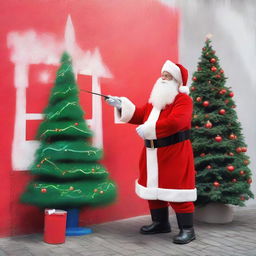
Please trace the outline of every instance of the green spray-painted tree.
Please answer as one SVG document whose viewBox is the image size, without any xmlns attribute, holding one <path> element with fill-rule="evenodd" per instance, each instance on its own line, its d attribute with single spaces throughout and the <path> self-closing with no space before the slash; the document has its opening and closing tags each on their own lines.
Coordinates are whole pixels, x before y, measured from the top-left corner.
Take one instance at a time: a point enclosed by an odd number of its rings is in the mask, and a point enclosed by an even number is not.
<svg viewBox="0 0 256 256">
<path fill-rule="evenodd" d="M 72 68 L 72 64 L 70 56 L 65 52 L 61 59 L 61 65 L 57 72 L 55 84 L 51 92 L 49 103 L 44 112 L 45 117 L 38 130 L 37 139 L 40 140 L 40 146 L 36 153 L 35 160 L 30 169 L 31 173 L 37 176 L 28 186 L 21 198 L 22 202 L 38 206 L 44 208 L 69 208 L 87 206 L 105 205 L 113 201 L 116 196 L 116 187 L 114 182 L 108 179 L 108 172 L 98 161 L 102 158 L 103 150 L 93 147 L 90 143 L 90 139 L 93 135 L 86 123 L 84 119 L 84 113 L 79 103 L 79 91 L 77 86 Z"/>
<path fill-rule="evenodd" d="M 249 162 L 249 158 L 245 153 L 247 150 L 242 133 L 242 129 L 235 110 L 235 104 L 233 98 L 234 94 L 229 87 L 224 86 L 227 80 L 222 69 L 219 64 L 219 60 L 212 48 L 210 39 L 206 39 L 198 65 L 197 70 L 193 75 L 190 95 L 194 101 L 194 109 L 192 125 L 192 141 L 195 158 L 196 181 L 198 192 L 198 197 L 196 204 L 201 206 L 213 202 L 243 206 L 245 201 L 253 197 L 250 187 L 251 179 L 251 172 L 248 166 Z"/>
</svg>

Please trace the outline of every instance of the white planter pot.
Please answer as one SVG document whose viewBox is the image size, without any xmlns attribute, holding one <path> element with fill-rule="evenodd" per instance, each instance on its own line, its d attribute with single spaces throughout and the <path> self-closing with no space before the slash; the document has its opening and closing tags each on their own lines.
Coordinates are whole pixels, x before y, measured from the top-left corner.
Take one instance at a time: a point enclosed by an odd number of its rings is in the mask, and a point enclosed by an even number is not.
<svg viewBox="0 0 256 256">
<path fill-rule="evenodd" d="M 232 222 L 233 218 L 233 210 L 231 207 L 231 206 L 219 203 L 210 203 L 203 207 L 196 207 L 194 216 L 196 220 L 201 221 L 207 223 L 223 224 L 227 223 Z"/>
</svg>

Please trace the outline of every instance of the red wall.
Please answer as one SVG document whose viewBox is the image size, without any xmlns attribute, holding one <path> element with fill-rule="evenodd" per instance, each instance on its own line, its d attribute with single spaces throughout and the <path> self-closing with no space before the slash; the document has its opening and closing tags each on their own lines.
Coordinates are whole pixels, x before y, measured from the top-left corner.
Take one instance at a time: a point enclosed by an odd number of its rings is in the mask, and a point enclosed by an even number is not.
<svg viewBox="0 0 256 256">
<path fill-rule="evenodd" d="M 112 0 L 108 1 L 96 0 L 69 0 L 65 1 L 57 0 L 10 0 L 1 2 L 0 19 L 0 123 L 1 130 L 0 137 L 1 188 L 0 199 L 0 236 L 7 236 L 42 231 L 43 221 L 43 214 L 35 207 L 19 204 L 19 197 L 31 178 L 30 174 L 25 170 L 16 172 L 12 168 L 12 145 L 14 133 L 16 98 L 16 89 L 14 85 L 14 64 L 11 60 L 12 48 L 8 47 L 7 38 L 9 33 L 14 31 L 22 33 L 32 29 L 40 34 L 51 34 L 60 41 L 63 41 L 66 22 L 69 14 L 71 16 L 76 36 L 76 42 L 81 49 L 93 51 L 97 47 L 100 51 L 102 59 L 112 74 L 112 78 L 101 78 L 102 93 L 129 97 L 135 104 L 142 104 L 147 100 L 152 87 L 159 75 L 162 64 L 167 58 L 177 61 L 178 57 L 178 34 L 179 16 L 178 11 L 168 8 L 157 1 L 139 0 Z M 102 163 L 108 168 L 112 179 L 118 184 L 118 200 L 110 206 L 94 209 L 84 209 L 80 219 L 82 225 L 86 225 L 146 214 L 148 211 L 146 202 L 135 195 L 134 188 L 135 180 L 138 174 L 138 161 L 143 142 L 136 134 L 134 126 L 114 123 L 113 109 L 103 102 L 103 131 L 105 156 Z M 48 65 L 30 65 L 29 78 L 30 85 L 27 89 L 27 113 L 41 113 L 47 102 L 49 94 L 57 67 Z M 27 121 L 26 136 L 27 140 L 33 140 L 39 121 Z M 81 102 L 86 112 L 86 119 L 91 118 L 91 98 L 87 95 L 81 93 Z M 40 84 L 37 78 L 41 70 L 46 70 L 52 76 L 48 84 Z M 79 86 L 86 89 L 86 79 L 78 77 Z"/>
</svg>

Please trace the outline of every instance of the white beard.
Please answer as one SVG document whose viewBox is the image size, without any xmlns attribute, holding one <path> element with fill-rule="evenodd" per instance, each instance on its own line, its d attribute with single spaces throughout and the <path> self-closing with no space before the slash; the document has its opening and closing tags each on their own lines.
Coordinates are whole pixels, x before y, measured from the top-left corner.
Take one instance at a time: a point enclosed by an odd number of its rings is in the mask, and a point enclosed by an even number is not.
<svg viewBox="0 0 256 256">
<path fill-rule="evenodd" d="M 168 104 L 174 103 L 173 102 L 176 96 L 179 92 L 178 91 L 178 83 L 174 80 L 169 81 L 167 80 L 162 80 L 162 78 L 159 78 L 156 82 L 151 92 L 150 98 L 149 99 L 149 103 L 152 103 L 153 106 L 160 110 L 161 110 Z"/>
</svg>

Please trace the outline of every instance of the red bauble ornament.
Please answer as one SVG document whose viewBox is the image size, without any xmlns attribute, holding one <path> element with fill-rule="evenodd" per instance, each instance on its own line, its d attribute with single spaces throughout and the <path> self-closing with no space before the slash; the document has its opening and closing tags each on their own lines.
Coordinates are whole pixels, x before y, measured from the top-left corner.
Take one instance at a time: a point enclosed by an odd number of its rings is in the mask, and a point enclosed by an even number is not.
<svg viewBox="0 0 256 256">
<path fill-rule="evenodd" d="M 214 50 L 210 53 L 215 54 L 215 51 Z"/>
<path fill-rule="evenodd" d="M 235 167 L 234 169 L 234 166 L 230 165 L 228 167 L 227 165 L 227 170 L 231 172 L 234 171 Z"/>
<path fill-rule="evenodd" d="M 229 94 L 230 97 L 233 97 L 234 95 L 233 91 L 232 93 L 231 91 Z"/>
<path fill-rule="evenodd" d="M 201 153 L 200 156 L 203 157 L 205 156 L 205 153 Z"/>
<path fill-rule="evenodd" d="M 190 86 L 190 90 L 193 91 L 196 89 L 193 85 L 191 88 Z"/>
<path fill-rule="evenodd" d="M 216 187 L 219 187 L 220 185 L 220 183 L 216 181 L 212 184 Z"/>
<path fill-rule="evenodd" d="M 237 182 L 237 179 L 233 178 L 235 179 L 232 179 L 232 182 L 235 183 Z"/>
<path fill-rule="evenodd" d="M 196 125 L 195 128 L 198 129 L 199 129 L 199 126 Z"/>
<path fill-rule="evenodd" d="M 211 169 L 212 167 L 213 166 L 209 165 L 205 167 L 208 169 Z"/>
<path fill-rule="evenodd" d="M 236 150 L 237 153 L 241 153 L 242 152 L 242 148 L 241 147 L 237 147 Z"/>
<path fill-rule="evenodd" d="M 236 105 L 233 105 L 230 107 L 235 108 L 236 108 Z"/>
<path fill-rule="evenodd" d="M 241 147 L 242 152 L 247 152 L 247 148 L 245 147 Z"/>
<path fill-rule="evenodd" d="M 197 70 L 200 71 L 203 69 L 200 67 L 199 66 Z"/>
<path fill-rule="evenodd" d="M 215 58 L 211 58 L 210 61 L 211 63 L 215 63 L 216 61 L 216 59 Z"/>
<path fill-rule="evenodd" d="M 208 129 L 212 128 L 212 123 L 208 120 L 206 124 L 204 125 L 206 129 L 207 127 Z"/>
<path fill-rule="evenodd" d="M 241 170 L 240 172 L 239 170 L 239 173 L 241 176 L 245 174 L 245 171 Z"/>
<path fill-rule="evenodd" d="M 224 101 L 227 105 L 229 102 L 229 100 L 227 99 Z"/>
<path fill-rule="evenodd" d="M 76 126 L 80 124 L 76 123 L 75 123 Z"/>
<path fill-rule="evenodd" d="M 229 139 L 233 139 L 231 140 L 235 139 L 235 135 L 234 134 L 230 134 Z"/>
<path fill-rule="evenodd" d="M 251 184 L 252 183 L 252 179 L 250 177 L 247 181 L 248 184 Z"/>
<path fill-rule="evenodd" d="M 197 97 L 196 100 L 197 102 L 201 102 L 202 98 L 201 97 Z"/>
<path fill-rule="evenodd" d="M 209 114 L 205 114 L 205 118 L 209 118 Z"/>
<path fill-rule="evenodd" d="M 214 65 L 211 69 L 212 72 L 216 72 L 217 70 L 217 69 Z"/>
<path fill-rule="evenodd" d="M 204 108 L 205 107 L 209 106 L 209 101 L 204 101 L 203 104 Z"/>
<path fill-rule="evenodd" d="M 220 78 L 222 77 L 218 74 L 214 77 L 219 78 Z"/>
<path fill-rule="evenodd" d="M 42 188 L 41 191 L 42 193 L 46 193 L 47 191 L 47 189 L 46 188 Z"/>
<path fill-rule="evenodd" d="M 218 135 L 215 137 L 215 141 L 217 142 L 221 142 L 222 141 L 222 137 Z"/>
<path fill-rule="evenodd" d="M 204 51 L 207 49 L 205 47 L 201 49 Z"/>
<path fill-rule="evenodd" d="M 231 152 L 230 151 L 229 156 L 234 156 L 234 154 L 235 153 Z"/>
<path fill-rule="evenodd" d="M 36 165 L 38 169 L 41 165 L 39 164 L 38 164 Z"/>
<path fill-rule="evenodd" d="M 221 68 L 220 73 L 224 73 L 224 70 L 222 69 Z"/>
<path fill-rule="evenodd" d="M 249 161 L 247 160 L 245 160 L 243 161 L 245 165 L 248 165 L 249 163 Z"/>
<path fill-rule="evenodd" d="M 223 115 L 227 112 L 226 111 L 225 109 L 221 109 L 220 111 L 219 109 L 219 114 Z"/>
<path fill-rule="evenodd" d="M 192 79 L 193 81 L 197 81 L 197 77 L 194 76 Z"/>
<path fill-rule="evenodd" d="M 223 89 L 219 91 L 219 94 L 223 95 L 227 92 L 225 91 L 227 90 Z"/>
<path fill-rule="evenodd" d="M 243 201 L 245 200 L 245 197 L 244 196 L 240 196 L 240 200 Z"/>
</svg>

